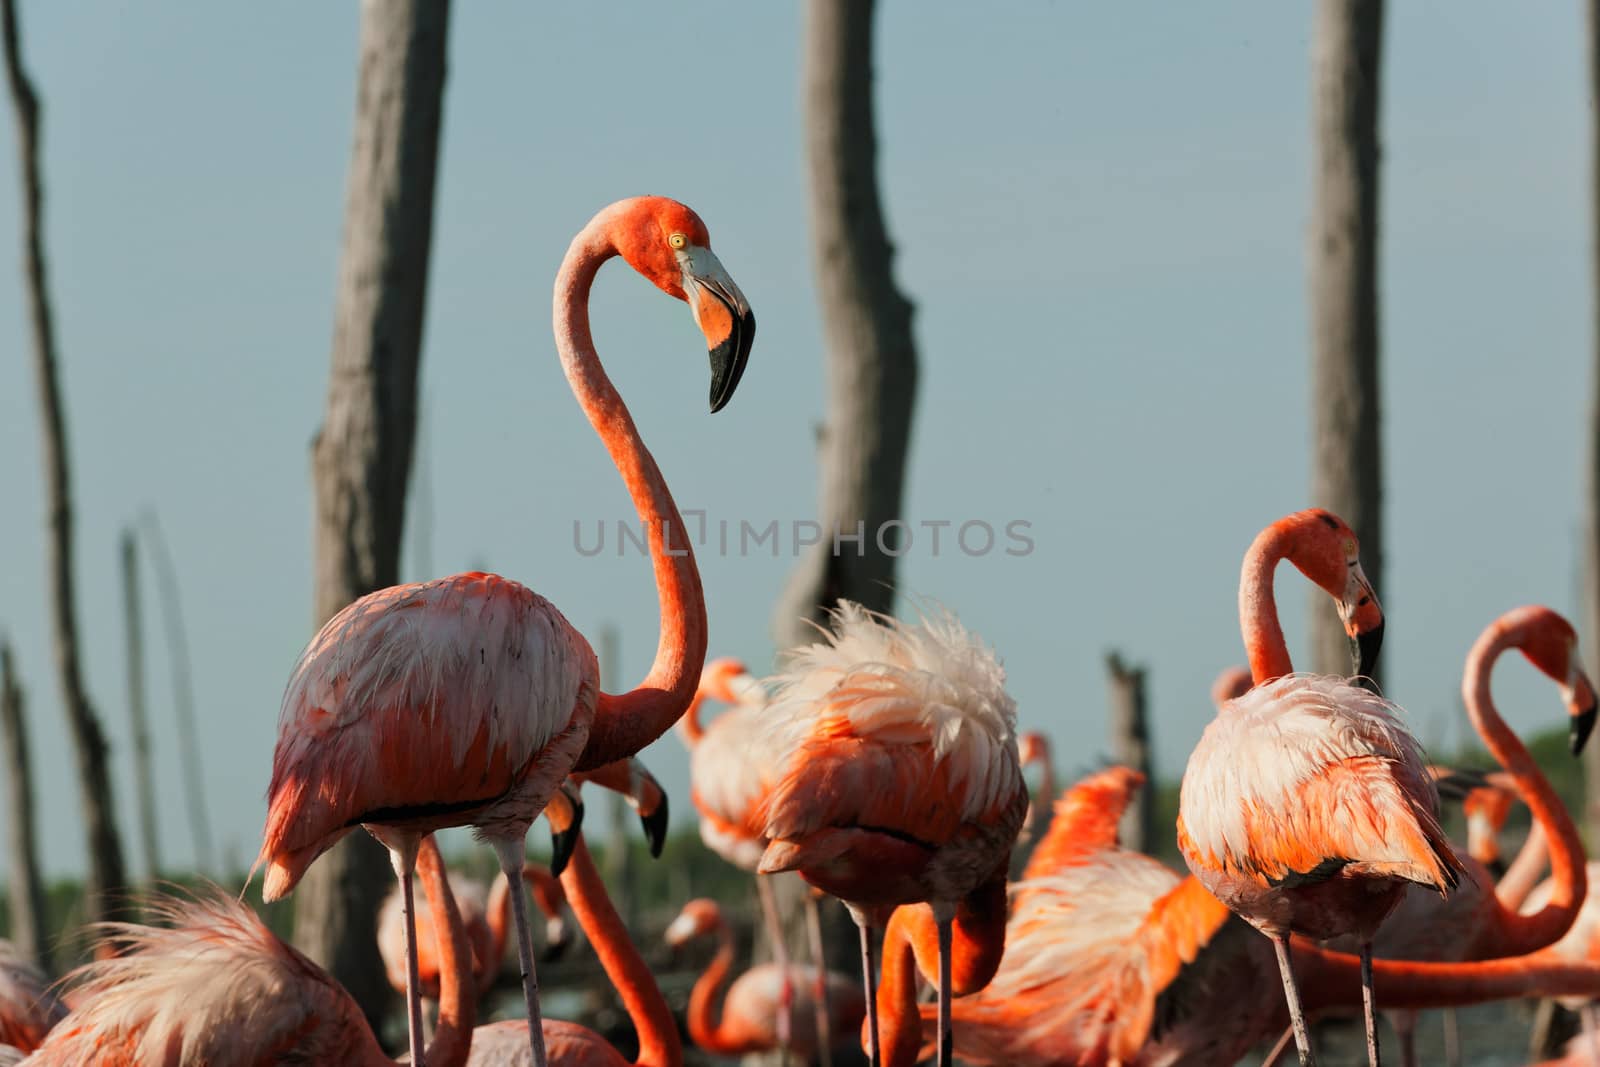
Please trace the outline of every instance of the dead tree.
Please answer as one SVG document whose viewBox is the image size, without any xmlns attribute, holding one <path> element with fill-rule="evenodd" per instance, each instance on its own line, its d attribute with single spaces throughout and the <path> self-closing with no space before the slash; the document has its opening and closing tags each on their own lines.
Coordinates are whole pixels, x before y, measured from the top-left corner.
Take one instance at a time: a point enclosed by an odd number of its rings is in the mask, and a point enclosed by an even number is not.
<svg viewBox="0 0 1600 1067">
<path fill-rule="evenodd" d="M 168 651 L 172 698 L 188 822 L 197 870 L 204 875 L 215 877 L 219 874 L 210 826 L 204 786 L 203 764 L 199 754 L 199 728 L 196 714 L 187 633 L 183 620 L 176 568 L 155 512 L 149 511 L 141 519 L 149 562 L 156 575 L 156 587 L 162 614 Z M 234 869 L 226 868 L 224 877 L 233 877 Z"/>
<path fill-rule="evenodd" d="M 895 285 L 892 272 L 893 251 L 878 190 L 872 80 L 874 3 L 869 0 L 812 0 L 807 4 L 803 88 L 814 258 L 827 354 L 828 410 L 819 443 L 819 543 L 803 560 L 778 602 L 774 628 L 781 644 L 791 644 L 812 636 L 804 620 L 818 620 L 842 596 L 883 612 L 893 609 L 896 557 L 905 551 L 910 530 L 899 525 L 917 381 L 917 361 L 912 329 L 913 306 Z"/>
<path fill-rule="evenodd" d="M 417 376 L 421 348 L 445 73 L 449 5 L 447 0 L 363 0 L 353 156 L 349 175 L 327 405 L 312 451 L 316 506 L 314 614 L 317 626 L 361 595 L 397 583 L 406 494 L 415 432 Z M 390 997 L 372 933 L 378 908 L 393 878 L 385 850 L 366 834 L 353 834 L 313 865 L 296 892 L 295 943 L 350 990 L 370 1018 L 379 1019 Z"/>
<path fill-rule="evenodd" d="M 87 840 L 88 868 L 85 889 L 89 920 L 116 919 L 125 884 L 122 850 L 115 824 L 106 743 L 83 681 L 75 603 L 70 472 L 65 409 L 59 382 L 59 363 L 49 296 L 43 232 L 43 189 L 41 173 L 39 100 L 23 65 L 15 0 L 0 1 L 6 73 L 17 131 L 23 213 L 24 270 L 40 411 L 48 521 L 48 568 L 51 591 L 53 639 L 62 704 L 75 753 L 81 813 Z"/>
<path fill-rule="evenodd" d="M 17 678 L 10 644 L 0 637 L 0 744 L 4 761 L 8 815 L 10 935 L 21 954 L 34 960 L 48 973 L 50 969 L 50 949 L 35 832 L 34 795 L 29 747 L 27 739 L 24 696 Z"/>
<path fill-rule="evenodd" d="M 153 881 L 160 877 L 159 843 L 153 782 L 151 774 L 149 734 L 145 695 L 143 637 L 138 584 L 137 547 L 134 532 L 126 527 L 120 537 L 120 557 L 123 579 L 128 701 L 138 814 L 146 878 Z"/>
<path fill-rule="evenodd" d="M 1313 441 L 1312 502 L 1339 514 L 1359 536 L 1364 570 L 1381 597 L 1384 589 L 1378 283 L 1379 170 L 1379 85 L 1383 14 L 1383 0 L 1318 0 L 1313 59 L 1314 183 L 1310 246 Z M 1319 603 L 1310 615 L 1314 670 L 1344 676 L 1352 671 L 1349 640 L 1338 620 Z"/>
<path fill-rule="evenodd" d="M 1110 652 L 1105 659 L 1108 676 L 1111 742 L 1115 762 L 1138 771 L 1145 776 L 1147 788 L 1136 791 L 1129 800 L 1120 824 L 1120 837 L 1124 848 L 1149 853 L 1154 842 L 1154 810 L 1149 798 L 1153 783 L 1145 690 L 1145 668 L 1125 663 L 1117 652 Z"/>
</svg>

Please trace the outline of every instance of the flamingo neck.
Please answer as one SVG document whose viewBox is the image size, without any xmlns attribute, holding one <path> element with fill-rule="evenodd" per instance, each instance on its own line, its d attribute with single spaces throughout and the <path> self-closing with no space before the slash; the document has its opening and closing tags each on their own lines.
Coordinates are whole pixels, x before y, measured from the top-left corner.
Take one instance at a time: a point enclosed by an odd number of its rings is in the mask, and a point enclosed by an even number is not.
<svg viewBox="0 0 1600 1067">
<path fill-rule="evenodd" d="M 432 1040 L 425 1049 L 425 1062 L 433 1067 L 462 1067 L 468 1056 L 471 1032 L 475 1024 L 477 986 L 473 976 L 471 950 L 463 920 L 449 884 L 445 866 L 433 836 L 423 837 L 418 853 L 417 866 L 435 930 L 445 932 L 438 945 L 440 961 L 439 1016 Z"/>
<path fill-rule="evenodd" d="M 678 724 L 679 729 L 687 744 L 692 749 L 700 741 L 704 734 L 704 727 L 700 720 L 700 713 L 707 695 L 703 688 L 697 688 L 692 697 L 688 706 Z"/>
<path fill-rule="evenodd" d="M 715 929 L 718 948 L 708 968 L 696 982 L 692 990 L 687 1015 L 687 1026 L 692 1041 L 704 1051 L 723 1056 L 737 1055 L 748 1050 L 730 1031 L 722 1014 L 723 995 L 734 961 L 734 948 L 732 930 L 719 912 Z"/>
<path fill-rule="evenodd" d="M 917 962 L 916 942 L 927 938 L 932 930 L 936 954 L 937 942 L 931 912 L 924 906 L 908 906 L 897 909 L 891 917 L 884 934 L 881 969 L 876 1000 L 879 1019 L 880 1060 L 884 1067 L 914 1067 L 918 1060 L 922 1045 L 922 1016 L 918 1006 L 916 976 Z"/>
<path fill-rule="evenodd" d="M 1377 1003 L 1388 1009 L 1428 1009 L 1489 1001 L 1531 997 L 1592 996 L 1600 971 L 1593 963 L 1568 963 L 1548 952 L 1463 963 L 1423 963 L 1374 959 L 1373 976 Z M 1306 1012 L 1361 1008 L 1360 960 L 1356 956 L 1319 949 L 1297 937 L 1292 942 L 1293 965 Z M 1279 1013 L 1279 1024 L 1288 1022 L 1286 1013 Z"/>
<path fill-rule="evenodd" d="M 1496 897 L 1504 908 L 1514 912 L 1518 910 L 1540 880 L 1548 855 L 1548 847 L 1543 827 L 1536 821 L 1531 826 L 1521 849 L 1494 889 Z"/>
<path fill-rule="evenodd" d="M 1243 561 L 1239 594 L 1239 612 L 1243 637 L 1253 681 L 1256 686 L 1291 673 L 1293 669 L 1276 607 L 1273 580 L 1276 565 L 1292 550 L 1292 532 L 1280 521 L 1264 529 L 1252 544 Z"/>
<path fill-rule="evenodd" d="M 683 1067 L 682 1045 L 669 1009 L 652 974 L 640 956 L 610 900 L 584 840 L 580 834 L 570 861 L 560 877 L 568 902 L 591 943 L 607 977 L 617 989 L 637 1033 L 640 1048 L 635 1067 Z"/>
<path fill-rule="evenodd" d="M 1515 733 L 1507 726 L 1495 708 L 1490 692 L 1490 678 L 1494 664 L 1503 650 L 1520 645 L 1526 634 L 1521 628 L 1496 623 L 1479 638 L 1468 655 L 1463 684 L 1463 696 L 1468 716 L 1492 756 L 1513 778 L 1515 787 L 1548 841 L 1554 892 L 1544 907 L 1528 916 L 1503 907 L 1499 924 L 1502 940 L 1495 948 L 1495 955 L 1511 955 L 1534 951 L 1558 940 L 1570 927 L 1588 888 L 1583 849 L 1576 829 L 1563 804 Z"/>
<path fill-rule="evenodd" d="M 659 604 L 659 640 L 654 662 L 644 680 L 628 694 L 600 694 L 586 748 L 573 769 L 586 770 L 632 755 L 661 735 L 680 717 L 693 696 L 705 658 L 708 629 L 702 588 L 687 531 L 661 472 L 642 441 L 630 413 L 602 367 L 593 345 L 588 314 L 588 297 L 599 266 L 619 252 L 608 233 L 609 219 L 602 213 L 576 236 L 561 266 L 554 289 L 554 333 L 563 368 L 574 396 L 607 450 L 626 487 L 648 539 Z"/>
</svg>

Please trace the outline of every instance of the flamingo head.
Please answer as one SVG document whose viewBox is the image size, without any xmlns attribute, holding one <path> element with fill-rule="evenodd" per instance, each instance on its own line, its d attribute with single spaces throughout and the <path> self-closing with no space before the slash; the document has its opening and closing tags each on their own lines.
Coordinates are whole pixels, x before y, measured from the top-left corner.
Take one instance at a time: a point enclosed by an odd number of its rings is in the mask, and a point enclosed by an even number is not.
<svg viewBox="0 0 1600 1067">
<path fill-rule="evenodd" d="M 755 331 L 755 320 L 746 299 L 711 249 L 708 229 L 696 213 L 683 204 L 665 197 L 647 196 L 625 200 L 614 206 L 609 232 L 613 245 L 627 263 L 669 295 L 689 303 L 694 318 L 706 337 L 711 367 L 710 408 L 713 413 L 722 409 L 731 398 L 746 366 Z"/>
<path fill-rule="evenodd" d="M 1569 714 L 1571 751 L 1576 754 L 1581 751 L 1595 723 L 1597 699 L 1593 686 L 1580 665 L 1577 649 L 1577 635 L 1569 622 L 1555 612 L 1540 605 L 1516 609 L 1500 620 L 1511 632 L 1513 641 L 1533 665 L 1558 684 Z"/>
<path fill-rule="evenodd" d="M 545 948 L 540 958 L 544 961 L 554 961 L 562 956 L 571 943 L 570 931 L 565 919 L 565 911 L 567 900 L 564 888 L 558 879 L 547 869 L 536 864 L 529 863 L 524 867 L 523 876 L 541 912 L 546 916 Z"/>
<path fill-rule="evenodd" d="M 719 904 L 708 898 L 697 898 L 686 903 L 678 915 L 664 932 L 664 939 L 668 945 L 676 948 L 717 929 L 722 920 Z"/>
<path fill-rule="evenodd" d="M 1470 789 L 1462 801 L 1468 836 L 1468 853 L 1498 878 L 1505 873 L 1505 864 L 1499 849 L 1498 835 L 1509 815 L 1515 796 L 1514 792 L 1496 783 L 1492 783 Z"/>
<path fill-rule="evenodd" d="M 1290 558 L 1306 577 L 1334 598 L 1351 645 L 1358 678 L 1370 676 L 1375 666 L 1383 637 L 1384 617 L 1373 588 L 1363 572 L 1359 557 L 1359 543 L 1353 530 L 1341 519 L 1324 509 L 1316 508 L 1298 513 L 1284 521 L 1290 524 L 1297 542 Z"/>
<path fill-rule="evenodd" d="M 1024 732 L 1018 739 L 1019 749 L 1019 763 L 1023 766 L 1027 766 L 1037 762 L 1049 762 L 1049 741 L 1045 735 L 1036 731 Z"/>
<path fill-rule="evenodd" d="M 581 832 L 584 813 L 579 787 L 570 780 L 564 780 L 545 807 L 543 814 L 551 830 L 551 857 L 549 867 L 551 873 L 558 876 L 562 873 L 576 848 Z"/>
<path fill-rule="evenodd" d="M 730 704 L 742 703 L 747 697 L 759 696 L 760 683 L 751 675 L 743 661 L 733 657 L 721 657 L 707 664 L 702 673 L 700 685 L 701 690 L 717 701 Z"/>
<path fill-rule="evenodd" d="M 1233 666 L 1223 670 L 1214 681 L 1211 691 L 1213 705 L 1220 709 L 1222 705 L 1243 695 L 1253 687 L 1253 679 L 1249 670 L 1243 667 Z"/>
</svg>

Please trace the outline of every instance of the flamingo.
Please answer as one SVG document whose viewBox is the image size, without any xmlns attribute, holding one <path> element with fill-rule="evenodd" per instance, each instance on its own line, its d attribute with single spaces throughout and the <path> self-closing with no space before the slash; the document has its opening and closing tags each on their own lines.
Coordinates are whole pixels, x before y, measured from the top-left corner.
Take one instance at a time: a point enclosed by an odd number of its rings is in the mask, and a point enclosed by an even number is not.
<svg viewBox="0 0 1600 1067">
<path fill-rule="evenodd" d="M 773 720 L 762 746 L 750 756 L 784 768 L 767 802 L 762 873 L 796 869 L 808 883 L 846 902 L 860 930 L 872 1063 L 879 1062 L 873 994 L 872 927 L 883 923 L 897 905 L 931 903 L 939 941 L 940 1065 L 950 1063 L 949 1009 L 952 995 L 982 988 L 993 974 L 1004 947 L 1004 888 L 1010 852 L 1029 803 L 1015 738 L 1015 703 L 1005 689 L 1005 672 L 992 650 L 945 611 L 907 625 L 841 599 L 822 642 L 789 651 L 768 715 Z M 963 962 L 959 976 L 951 970 L 955 950 Z"/>
<path fill-rule="evenodd" d="M 1039 731 L 1028 731 L 1018 737 L 1019 763 L 1024 770 L 1035 763 L 1040 767 L 1038 788 L 1032 795 L 1017 842 L 1019 848 L 1036 842 L 1045 819 L 1041 802 L 1055 797 L 1054 772 L 1051 754 L 1051 746 L 1048 736 Z M 1032 797 L 1040 798 L 1037 803 Z"/>
<path fill-rule="evenodd" d="M 1127 791 L 1106 788 L 1114 767 L 1070 788 L 1058 803 L 1051 834 L 1078 841 L 1081 849 L 1048 876 L 1013 884 L 1004 958 L 988 987 L 954 1002 L 956 1051 L 966 1063 L 1014 1067 L 1148 1067 L 1233 1063 L 1288 1023 L 1279 974 L 1267 942 L 1209 893 L 1194 875 L 1181 877 L 1154 858 L 1116 846 L 1116 830 Z M 1372 969 L 1385 1001 L 1399 1007 L 1437 1007 L 1527 996 L 1532 991 L 1600 992 L 1600 966 L 1561 963 L 1547 950 L 1534 955 L 1470 964 L 1415 964 L 1376 959 Z M 877 998 L 887 1067 L 908 1067 L 917 1061 L 935 1007 L 916 1002 L 916 971 L 929 975 L 934 930 L 926 908 L 896 911 L 885 935 L 884 968 Z M 1290 948 L 1309 1011 L 1347 1010 L 1359 1002 L 1360 958 L 1319 950 L 1296 936 Z"/>
<path fill-rule="evenodd" d="M 256 913 L 238 901 L 217 892 L 190 900 L 168 899 L 155 906 L 166 927 L 110 923 L 105 929 L 130 947 L 130 952 L 89 963 L 74 974 L 81 996 L 75 1009 L 27 1060 L 28 1067 L 129 1067 L 133 1065 L 223 1065 L 253 1067 L 287 1063 L 362 1065 L 390 1064 L 353 998 L 324 971 L 274 935 Z M 436 924 L 454 933 L 443 945 L 444 961 L 439 1022 L 427 1054 L 435 1067 L 462 1067 L 476 1008 L 469 987 L 469 949 L 448 888 L 443 862 L 431 836 L 419 841 L 417 861 Z"/>
<path fill-rule="evenodd" d="M 1213 682 L 1211 693 L 1213 705 L 1219 710 L 1228 702 L 1240 698 L 1253 687 L 1253 678 L 1248 668 L 1233 666 L 1223 670 Z"/>
<path fill-rule="evenodd" d="M 274 901 L 291 891 L 311 862 L 359 824 L 390 848 L 407 918 L 408 1020 L 413 1061 L 422 1062 L 411 873 L 420 836 L 446 826 L 471 825 L 492 844 L 507 880 L 520 878 L 527 830 L 560 782 L 573 770 L 590 770 L 633 755 L 671 726 L 688 706 L 704 659 L 707 623 L 702 589 L 687 531 L 663 477 L 593 350 L 586 299 L 599 266 L 617 254 L 670 296 L 688 301 L 710 349 L 712 412 L 726 405 L 744 371 L 755 327 L 747 301 L 712 252 L 705 224 L 686 206 L 664 197 L 638 197 L 607 206 L 574 238 L 555 281 L 554 326 L 557 348 L 573 394 L 616 464 L 648 535 L 660 607 L 660 636 L 653 666 L 636 690 L 617 696 L 600 693 L 596 656 L 588 642 L 551 603 L 513 580 L 477 572 L 379 590 L 352 603 L 324 626 L 296 663 L 282 703 L 260 863 L 267 865 L 263 899 Z M 523 892 L 512 897 L 534 1063 L 544 1065 L 532 939 Z"/>
<path fill-rule="evenodd" d="M 1373 935 L 1412 883 L 1446 894 L 1457 885 L 1462 868 L 1437 820 L 1438 799 L 1419 744 L 1403 724 L 1398 708 L 1374 693 L 1333 676 L 1294 675 L 1271 592 L 1277 562 L 1285 557 L 1335 599 L 1360 660 L 1358 674 L 1367 675 L 1381 641 L 1383 614 L 1359 564 L 1357 537 L 1343 521 L 1323 509 L 1309 509 L 1274 522 L 1256 538 L 1244 560 L 1239 598 L 1241 622 L 1255 688 L 1224 706 L 1193 750 L 1181 785 L 1177 837 L 1186 864 L 1208 890 L 1273 941 L 1302 1066 L 1315 1062 L 1291 967 L 1288 938 L 1293 931 L 1321 940 L 1353 933 L 1360 944 L 1364 975 L 1369 974 Z M 1376 1017 L 1370 980 L 1363 980 L 1368 1059 L 1377 1065 Z"/>
<path fill-rule="evenodd" d="M 701 1049 L 719 1056 L 734 1056 L 786 1047 L 808 1062 L 818 1053 L 823 1030 L 802 1028 L 790 1035 L 786 1046 L 780 1046 L 776 1023 L 781 1007 L 781 989 L 785 984 L 803 989 L 825 984 L 829 992 L 827 1003 L 831 1016 L 827 1034 L 848 1035 L 858 1031 L 865 1015 L 865 1001 L 860 985 L 842 974 L 813 967 L 791 966 L 792 975 L 783 975 L 776 963 L 761 964 L 746 971 L 727 987 L 734 959 L 733 932 L 716 901 L 701 897 L 686 904 L 664 934 L 668 944 L 678 948 L 706 934 L 715 934 L 719 946 L 711 964 L 696 982 L 690 999 L 687 1022 L 691 1039 Z"/>
<path fill-rule="evenodd" d="M 1079 857 L 1115 846 L 1118 842 L 1119 821 L 1132 797 L 1145 783 L 1145 775 L 1131 768 L 1113 765 L 1086 777 L 1064 791 L 1055 802 L 1051 820 L 1022 874 L 1024 882 L 1051 876 L 1074 863 Z"/>
<path fill-rule="evenodd" d="M 1500 653 L 1514 647 L 1559 686 L 1568 715 L 1573 753 L 1580 751 L 1596 718 L 1596 693 L 1576 658 L 1577 635 L 1567 620 L 1545 606 L 1513 608 L 1492 622 L 1473 645 L 1466 662 L 1462 690 L 1467 714 L 1488 751 L 1504 769 L 1500 783 L 1478 787 L 1479 793 L 1501 793 L 1482 802 L 1491 809 L 1479 816 L 1487 822 L 1503 819 L 1510 802 L 1503 792 L 1506 780 L 1527 805 L 1551 846 L 1552 888 L 1528 915 L 1498 899 L 1491 871 L 1478 859 L 1469 857 L 1458 889 L 1447 900 L 1430 893 L 1409 892 L 1374 941 L 1374 951 L 1383 958 L 1451 962 L 1523 955 L 1548 946 L 1569 930 L 1588 889 L 1581 838 L 1564 805 L 1521 741 L 1502 719 L 1492 701 L 1488 682 Z M 1416 1012 L 1391 1014 L 1405 1065 L 1415 1064 L 1414 1035 Z"/>
<path fill-rule="evenodd" d="M 576 792 L 557 793 L 545 813 L 555 827 L 571 829 L 574 845 L 571 861 L 560 877 L 573 911 L 634 1024 L 638 1036 L 639 1054 L 632 1067 L 683 1067 L 682 1045 L 675 1021 L 649 969 L 630 940 L 625 925 L 614 908 L 581 834 L 574 829 L 582 819 L 575 814 Z M 555 1020 L 541 1021 L 551 1063 L 557 1067 L 628 1067 L 627 1061 L 601 1036 L 578 1024 Z M 478 1027 L 473 1033 L 468 1067 L 521 1067 L 527 1063 L 529 1021 L 519 1019 Z"/>
<path fill-rule="evenodd" d="M 46 976 L 9 941 L 0 938 L 0 1045 L 9 1045 L 23 1052 L 31 1051 L 41 1043 L 48 1032 L 67 1015 L 67 1007 L 54 993 Z"/>
</svg>

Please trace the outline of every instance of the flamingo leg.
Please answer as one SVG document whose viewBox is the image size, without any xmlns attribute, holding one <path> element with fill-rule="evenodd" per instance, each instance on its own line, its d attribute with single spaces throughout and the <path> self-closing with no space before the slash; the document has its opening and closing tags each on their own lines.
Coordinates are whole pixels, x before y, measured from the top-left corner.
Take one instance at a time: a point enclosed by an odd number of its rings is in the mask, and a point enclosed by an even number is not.
<svg viewBox="0 0 1600 1067">
<path fill-rule="evenodd" d="M 419 841 L 414 837 L 407 837 L 395 843 L 390 850 L 391 862 L 400 884 L 403 920 L 406 936 L 406 994 L 409 1046 L 412 1063 L 423 1067 L 423 1040 L 422 1009 L 419 991 L 418 950 L 415 925 L 413 873 L 415 869 Z"/>
<path fill-rule="evenodd" d="M 535 970 L 532 932 L 528 916 L 528 893 L 522 879 L 524 863 L 524 840 L 517 838 L 496 837 L 491 840 L 502 870 L 508 880 L 517 938 L 519 959 L 527 1009 L 529 1035 L 534 1067 L 548 1067 L 540 1008 L 537 976 Z"/>
<path fill-rule="evenodd" d="M 1369 1067 L 1380 1067 L 1375 999 L 1372 970 L 1372 944 L 1370 939 L 1361 945 L 1360 962 L 1366 1039 Z"/>
<path fill-rule="evenodd" d="M 776 1020 L 776 1034 L 779 1047 L 786 1053 L 792 1046 L 792 1022 L 793 982 L 787 948 L 779 916 L 774 890 L 769 876 L 757 875 L 758 893 L 763 911 L 775 963 L 778 967 L 780 976 L 779 1008 Z"/>
<path fill-rule="evenodd" d="M 1460 1035 L 1457 1016 L 1454 1008 L 1443 1008 L 1444 1051 L 1447 1067 L 1461 1067 Z"/>
<path fill-rule="evenodd" d="M 953 1042 L 951 1013 L 952 967 L 952 934 L 953 908 L 947 905 L 934 905 L 938 933 L 939 953 L 938 1028 L 938 1067 L 953 1067 Z"/>
<path fill-rule="evenodd" d="M 1411 1010 L 1387 1013 L 1394 1030 L 1400 1047 L 1400 1056 L 1402 1067 L 1418 1067 L 1415 1038 L 1416 1024 L 1416 1013 Z"/>
<path fill-rule="evenodd" d="M 1278 1067 L 1295 1041 L 1295 1032 L 1292 1026 L 1285 1029 L 1277 1041 L 1272 1047 L 1260 1067 Z"/>
<path fill-rule="evenodd" d="M 806 925 L 815 972 L 813 997 L 815 1018 L 816 1047 L 819 1067 L 832 1067 L 831 1052 L 833 1037 L 831 1029 L 831 1014 L 827 994 L 827 975 L 819 911 L 818 892 L 808 891 L 806 897 Z"/>
<path fill-rule="evenodd" d="M 859 931 L 868 1027 L 868 1054 L 870 1067 L 881 1067 L 880 1051 L 881 1047 L 877 1005 L 873 946 L 871 934 L 871 922 L 867 913 L 852 906 L 849 909 Z"/>
<path fill-rule="evenodd" d="M 1597 1019 L 1596 1002 L 1590 1001 L 1584 1004 L 1581 1009 L 1581 1025 L 1584 1033 L 1591 1063 L 1600 1067 L 1600 1019 Z"/>
<path fill-rule="evenodd" d="M 1293 975 L 1289 944 L 1289 935 L 1285 933 L 1272 938 L 1276 953 L 1286 997 L 1286 1001 L 1301 1067 L 1314 1067 L 1316 1062 L 1306 1021 Z"/>
</svg>

